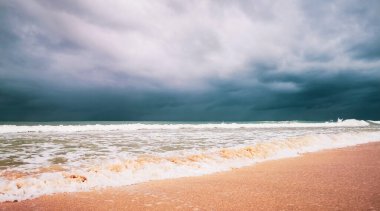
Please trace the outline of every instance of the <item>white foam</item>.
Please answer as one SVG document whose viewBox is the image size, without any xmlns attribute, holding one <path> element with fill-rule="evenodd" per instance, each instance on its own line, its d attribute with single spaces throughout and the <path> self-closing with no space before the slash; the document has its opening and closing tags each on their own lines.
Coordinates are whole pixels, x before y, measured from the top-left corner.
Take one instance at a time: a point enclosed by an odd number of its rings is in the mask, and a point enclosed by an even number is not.
<svg viewBox="0 0 380 211">
<path fill-rule="evenodd" d="M 117 124 L 103 125 L 99 124 L 91 125 L 36 125 L 29 126 L 13 125 L 0 125 L 0 133 L 14 133 L 37 132 L 72 132 L 95 131 L 112 131 L 119 130 L 123 131 L 138 130 L 142 130 L 147 129 L 151 130 L 196 129 L 209 129 L 213 128 L 226 129 L 249 128 L 305 128 L 328 127 L 364 127 L 369 125 L 369 123 L 362 120 L 348 119 L 348 120 L 333 122 L 316 123 L 298 122 L 278 122 L 244 123 L 219 123 L 197 124 L 144 124 L 140 123 L 122 124 Z"/>
<path fill-rule="evenodd" d="M 370 122 L 376 124 L 380 124 L 380 121 L 367 120 Z"/>
<path fill-rule="evenodd" d="M 63 172 L 50 172 L 13 179 L 0 178 L 0 201 L 5 201 L 22 200 L 37 197 L 46 194 L 65 192 L 83 191 L 103 187 L 128 185 L 146 181 L 170 178 L 175 178 L 187 176 L 197 176 L 244 166 L 267 160 L 296 156 L 302 153 L 349 146 L 365 143 L 380 141 L 380 131 L 374 132 L 348 132 L 336 134 L 319 134 L 290 138 L 286 140 L 266 142 L 257 144 L 252 146 L 242 146 L 225 149 L 216 149 L 205 151 L 200 151 L 193 157 L 185 157 L 181 154 L 178 158 L 164 157 L 157 157 L 142 159 L 123 160 L 117 159 L 105 161 L 100 160 L 93 162 L 92 166 L 83 166 Z M 77 179 L 67 178 L 71 175 L 75 175 L 84 176 L 87 180 L 83 182 Z"/>
</svg>

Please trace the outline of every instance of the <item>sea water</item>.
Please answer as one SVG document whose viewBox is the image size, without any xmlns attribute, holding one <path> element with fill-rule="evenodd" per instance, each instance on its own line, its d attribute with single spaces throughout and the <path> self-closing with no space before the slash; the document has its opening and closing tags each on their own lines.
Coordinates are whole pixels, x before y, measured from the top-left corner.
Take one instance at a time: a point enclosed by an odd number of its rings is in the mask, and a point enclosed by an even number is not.
<svg viewBox="0 0 380 211">
<path fill-rule="evenodd" d="M 234 123 L 212 122 L 60 122 L 38 123 L 1 123 L 0 128 L 0 201 L 10 201 L 28 199 L 51 193 L 83 191 L 106 187 L 128 185 L 153 180 L 202 175 L 236 168 L 267 160 L 297 156 L 306 152 L 350 146 L 371 142 L 380 141 L 380 121 L 346 120 L 335 122 L 301 122 L 297 121 L 275 122 L 238 122 Z"/>
</svg>

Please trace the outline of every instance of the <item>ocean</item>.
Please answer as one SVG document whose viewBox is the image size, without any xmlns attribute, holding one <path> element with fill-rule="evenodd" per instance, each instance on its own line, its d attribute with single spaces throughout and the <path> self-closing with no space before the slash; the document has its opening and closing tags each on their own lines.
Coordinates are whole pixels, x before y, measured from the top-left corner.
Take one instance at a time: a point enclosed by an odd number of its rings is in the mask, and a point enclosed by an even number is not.
<svg viewBox="0 0 380 211">
<path fill-rule="evenodd" d="M 154 180 L 192 176 L 196 176 L 238 168 L 267 160 L 298 156 L 304 153 L 356 145 L 380 140 L 380 121 L 351 120 L 324 122 L 283 121 L 279 122 L 126 122 L 36 122 L 0 123 L 0 202 L 28 199 L 51 193 L 85 191 L 107 187 L 129 185 Z"/>
</svg>

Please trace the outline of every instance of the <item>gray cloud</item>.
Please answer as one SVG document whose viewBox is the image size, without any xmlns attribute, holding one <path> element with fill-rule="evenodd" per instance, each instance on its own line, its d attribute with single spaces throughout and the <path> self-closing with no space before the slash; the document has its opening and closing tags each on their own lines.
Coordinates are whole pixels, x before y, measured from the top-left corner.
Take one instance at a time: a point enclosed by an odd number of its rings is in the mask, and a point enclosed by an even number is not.
<svg viewBox="0 0 380 211">
<path fill-rule="evenodd" d="M 56 2 L 40 0 L 17 1 L 0 3 L 0 120 L 209 120 L 328 119 L 340 116 L 354 118 L 380 118 L 379 106 L 380 82 L 380 17 L 378 13 L 380 5 L 377 1 L 270 1 L 198 1 L 179 2 L 170 0 L 152 1 L 62 1 Z"/>
</svg>

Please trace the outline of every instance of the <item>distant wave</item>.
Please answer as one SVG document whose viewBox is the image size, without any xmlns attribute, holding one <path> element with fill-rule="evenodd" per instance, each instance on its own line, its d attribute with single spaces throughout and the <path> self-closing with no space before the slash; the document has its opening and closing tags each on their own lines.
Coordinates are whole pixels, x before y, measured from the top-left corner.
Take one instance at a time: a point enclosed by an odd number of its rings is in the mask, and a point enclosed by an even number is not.
<svg viewBox="0 0 380 211">
<path fill-rule="evenodd" d="M 367 121 L 375 124 L 380 124 L 380 121 L 377 121 L 369 120 Z"/>
<path fill-rule="evenodd" d="M 248 128 L 295 128 L 324 127 L 362 127 L 367 126 L 370 124 L 363 120 L 348 119 L 348 120 L 333 122 L 313 123 L 288 121 L 286 122 L 270 122 L 248 123 L 217 123 L 195 124 L 145 124 L 141 123 L 125 124 L 116 124 L 104 125 L 100 124 L 90 125 L 34 125 L 30 126 L 12 125 L 0 125 L 0 133 L 13 133 L 36 132 L 70 132 L 93 131 L 103 131 L 126 130 L 160 129 L 166 130 L 175 129 L 207 129 L 218 128 L 225 129 Z"/>
</svg>

